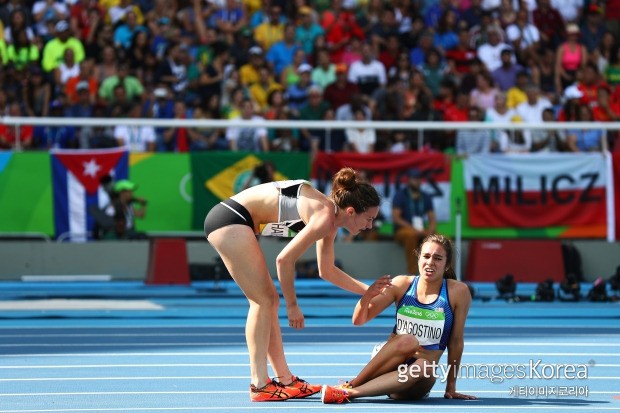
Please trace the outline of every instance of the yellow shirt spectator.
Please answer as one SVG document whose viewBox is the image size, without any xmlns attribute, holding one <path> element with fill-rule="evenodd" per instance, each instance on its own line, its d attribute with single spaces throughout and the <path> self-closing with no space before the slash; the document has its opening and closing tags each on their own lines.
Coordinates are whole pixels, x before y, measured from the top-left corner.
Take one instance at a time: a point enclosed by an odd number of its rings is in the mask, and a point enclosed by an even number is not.
<svg viewBox="0 0 620 413">
<path fill-rule="evenodd" d="M 255 41 L 256 40 L 264 50 L 267 50 L 275 43 L 284 39 L 284 24 L 280 23 L 274 25 L 269 22 L 265 22 L 256 27 L 254 34 Z"/>
<path fill-rule="evenodd" d="M 527 97 L 526 92 L 515 86 L 509 89 L 506 94 L 507 98 L 507 104 L 508 108 L 516 108 L 520 104 L 527 101 Z"/>
</svg>

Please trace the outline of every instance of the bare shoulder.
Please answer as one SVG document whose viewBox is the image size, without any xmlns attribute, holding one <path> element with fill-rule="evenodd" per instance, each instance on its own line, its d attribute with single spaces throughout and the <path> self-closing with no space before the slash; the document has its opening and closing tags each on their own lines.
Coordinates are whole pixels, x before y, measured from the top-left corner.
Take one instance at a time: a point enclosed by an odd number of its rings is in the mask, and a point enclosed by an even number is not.
<svg viewBox="0 0 620 413">
<path fill-rule="evenodd" d="M 463 282 L 457 280 L 449 279 L 447 285 L 449 295 L 451 300 L 455 300 L 461 302 L 467 302 L 471 300 L 471 294 L 468 286 Z"/>
</svg>

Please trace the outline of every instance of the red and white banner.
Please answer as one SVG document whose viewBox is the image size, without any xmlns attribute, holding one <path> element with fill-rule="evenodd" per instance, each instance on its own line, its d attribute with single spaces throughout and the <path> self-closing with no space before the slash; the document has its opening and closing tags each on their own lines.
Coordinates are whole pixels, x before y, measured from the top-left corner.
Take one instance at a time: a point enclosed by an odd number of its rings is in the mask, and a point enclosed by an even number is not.
<svg viewBox="0 0 620 413">
<path fill-rule="evenodd" d="M 606 226 L 613 221 L 613 208 L 608 208 L 609 200 L 607 196 L 613 194 L 609 164 L 602 153 L 583 154 L 546 153 L 527 156 L 515 155 L 472 155 L 464 161 L 464 175 L 469 215 L 469 222 L 472 227 L 494 227 L 541 228 L 555 226 Z"/>
<path fill-rule="evenodd" d="M 331 181 L 334 174 L 343 167 L 350 167 L 356 170 L 366 172 L 382 199 L 381 212 L 387 220 L 391 219 L 391 205 L 394 194 L 407 184 L 407 174 L 410 169 L 418 169 L 422 175 L 422 189 L 432 197 L 434 208 L 438 222 L 446 222 L 450 220 L 451 166 L 450 158 L 440 153 L 420 153 L 416 152 L 359 154 L 346 152 L 338 153 L 331 153 L 319 152 L 313 160 L 311 177 L 314 185 L 324 193 L 329 193 Z"/>
</svg>

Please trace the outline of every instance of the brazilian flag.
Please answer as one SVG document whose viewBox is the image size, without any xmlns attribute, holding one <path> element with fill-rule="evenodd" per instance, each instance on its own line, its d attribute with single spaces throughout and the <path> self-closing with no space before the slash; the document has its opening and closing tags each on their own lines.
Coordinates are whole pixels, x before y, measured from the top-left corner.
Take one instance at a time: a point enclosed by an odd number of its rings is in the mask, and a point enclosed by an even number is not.
<svg viewBox="0 0 620 413">
<path fill-rule="evenodd" d="M 305 153 L 262 153 L 240 152 L 227 152 L 201 152 L 191 153 L 191 163 L 193 190 L 193 212 L 192 227 L 196 230 L 202 230 L 205 217 L 211 208 L 219 202 L 239 192 L 251 176 L 255 167 L 265 161 L 271 161 L 275 166 L 275 180 L 298 179 L 309 179 L 310 171 L 310 156 Z"/>
</svg>

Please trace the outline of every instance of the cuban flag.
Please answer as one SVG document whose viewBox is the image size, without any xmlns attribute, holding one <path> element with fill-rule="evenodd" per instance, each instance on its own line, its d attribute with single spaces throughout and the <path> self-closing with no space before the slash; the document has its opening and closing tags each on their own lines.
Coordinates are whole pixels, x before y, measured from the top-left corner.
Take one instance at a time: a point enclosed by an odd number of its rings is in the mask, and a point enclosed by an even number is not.
<svg viewBox="0 0 620 413">
<path fill-rule="evenodd" d="M 95 223 L 93 215 L 89 212 L 94 208 L 104 208 L 109 201 L 109 197 L 101 185 L 101 178 L 108 175 L 114 180 L 124 179 L 128 178 L 128 151 L 124 148 L 115 149 L 87 150 L 50 150 L 51 158 L 53 189 L 55 233 L 57 238 L 61 236 L 72 241 L 82 242 L 92 237 L 92 233 Z"/>
</svg>

